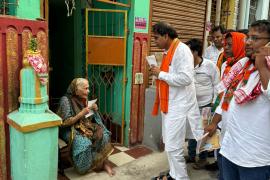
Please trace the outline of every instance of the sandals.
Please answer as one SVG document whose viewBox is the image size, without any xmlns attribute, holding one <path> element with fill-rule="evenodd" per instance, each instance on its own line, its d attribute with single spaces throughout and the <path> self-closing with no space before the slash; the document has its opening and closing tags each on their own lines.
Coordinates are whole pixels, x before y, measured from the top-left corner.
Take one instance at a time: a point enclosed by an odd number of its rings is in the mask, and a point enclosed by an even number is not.
<svg viewBox="0 0 270 180">
<path fill-rule="evenodd" d="M 167 174 L 160 173 L 160 175 L 156 177 L 150 179 L 153 180 L 176 180 L 170 176 L 169 172 L 165 173 Z M 166 179 L 163 178 L 167 177 L 166 178 Z"/>
</svg>

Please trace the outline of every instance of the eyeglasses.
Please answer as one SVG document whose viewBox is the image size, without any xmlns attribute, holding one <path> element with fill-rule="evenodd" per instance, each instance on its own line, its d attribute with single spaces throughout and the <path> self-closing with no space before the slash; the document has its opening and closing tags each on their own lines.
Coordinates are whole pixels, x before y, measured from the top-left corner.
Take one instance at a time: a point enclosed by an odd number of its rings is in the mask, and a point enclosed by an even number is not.
<svg viewBox="0 0 270 180">
<path fill-rule="evenodd" d="M 245 43 L 247 41 L 251 41 L 256 42 L 257 40 L 264 39 L 270 39 L 270 37 L 260 37 L 254 36 L 250 36 L 245 38 Z"/>
</svg>

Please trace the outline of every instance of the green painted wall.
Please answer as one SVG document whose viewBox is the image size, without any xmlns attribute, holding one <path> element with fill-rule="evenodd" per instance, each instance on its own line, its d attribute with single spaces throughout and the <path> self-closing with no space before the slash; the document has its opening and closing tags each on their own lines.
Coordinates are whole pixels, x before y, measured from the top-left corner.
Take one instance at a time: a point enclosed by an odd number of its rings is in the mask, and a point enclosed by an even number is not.
<svg viewBox="0 0 270 180">
<path fill-rule="evenodd" d="M 135 0 L 134 5 L 135 6 L 134 11 L 135 11 L 134 14 L 134 32 L 143 33 L 148 33 L 149 21 L 149 17 L 150 11 L 149 13 L 150 0 Z M 145 18 L 146 22 L 146 28 L 144 29 L 140 29 L 135 27 L 135 19 L 136 17 L 143 18 Z"/>
<path fill-rule="evenodd" d="M 135 0 L 131 0 L 131 7 L 128 13 L 128 26 L 129 32 L 127 44 L 127 54 L 126 73 L 127 82 L 126 87 L 125 108 L 125 134 L 124 143 L 127 147 L 129 145 L 129 141 L 130 117 L 131 99 L 131 93 L 132 75 L 132 61 L 133 45 L 134 23 L 134 4 Z"/>
<path fill-rule="evenodd" d="M 126 134 L 125 139 L 125 145 L 129 145 L 129 136 L 130 120 L 131 96 L 132 76 L 132 65 L 133 51 L 133 47 L 134 33 L 137 32 L 144 33 L 148 33 L 149 10 L 150 1 L 148 0 L 131 0 L 132 5 L 128 14 L 128 25 L 129 33 L 127 45 L 127 77 L 128 79 L 126 89 L 125 110 L 125 117 L 126 121 L 125 134 Z M 135 17 L 142 17 L 147 19 L 147 25 L 146 29 L 143 30 L 139 29 L 135 29 Z"/>
<path fill-rule="evenodd" d="M 36 18 L 40 18 L 40 0 L 19 0 L 18 3 L 19 3 L 17 7 L 16 14 L 17 17 L 24 19 L 28 19 L 35 20 Z"/>
</svg>

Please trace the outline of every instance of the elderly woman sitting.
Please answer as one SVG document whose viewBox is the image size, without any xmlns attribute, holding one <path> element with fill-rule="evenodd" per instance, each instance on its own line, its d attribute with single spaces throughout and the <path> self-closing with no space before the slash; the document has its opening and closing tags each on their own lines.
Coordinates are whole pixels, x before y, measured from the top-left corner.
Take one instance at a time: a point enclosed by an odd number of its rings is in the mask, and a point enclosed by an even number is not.
<svg viewBox="0 0 270 180">
<path fill-rule="evenodd" d="M 110 166 L 107 161 L 108 157 L 113 150 L 113 149 L 110 143 L 110 133 L 103 124 L 101 119 L 97 111 L 98 107 L 95 103 L 92 107 L 88 107 L 87 102 L 89 91 L 89 84 L 87 79 L 81 78 L 75 78 L 71 83 L 68 88 L 67 93 L 62 97 L 60 101 L 60 105 L 58 111 L 58 115 L 64 120 L 60 129 L 60 138 L 64 140 L 68 144 L 71 146 L 71 153 L 73 164 L 77 172 L 81 174 L 84 174 L 92 170 L 102 169 L 101 168 L 105 169 L 110 176 L 113 176 L 115 173 Z M 94 115 L 87 118 L 84 116 L 94 109 Z"/>
</svg>

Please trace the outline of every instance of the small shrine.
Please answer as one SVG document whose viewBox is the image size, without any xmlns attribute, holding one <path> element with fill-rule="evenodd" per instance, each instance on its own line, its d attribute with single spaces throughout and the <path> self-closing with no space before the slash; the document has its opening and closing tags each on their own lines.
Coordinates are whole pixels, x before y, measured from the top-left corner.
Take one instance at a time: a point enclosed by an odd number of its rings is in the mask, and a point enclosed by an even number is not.
<svg viewBox="0 0 270 180">
<path fill-rule="evenodd" d="M 57 179 L 58 147 L 58 127 L 61 123 L 61 118 L 51 111 L 49 110 L 48 103 L 47 82 L 48 84 L 48 67 L 43 58 L 40 51 L 37 48 L 37 42 L 35 38 L 31 38 L 29 48 L 25 53 L 23 59 L 23 67 L 20 72 L 20 97 L 18 98 L 20 105 L 19 109 L 13 112 L 8 115 L 8 123 L 10 126 L 10 145 L 11 167 L 11 176 L 13 180 L 52 180 Z"/>
</svg>

